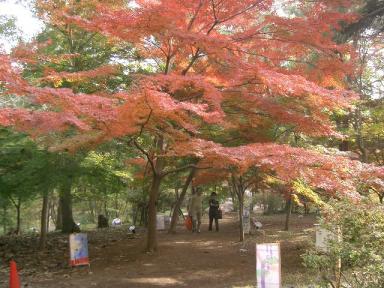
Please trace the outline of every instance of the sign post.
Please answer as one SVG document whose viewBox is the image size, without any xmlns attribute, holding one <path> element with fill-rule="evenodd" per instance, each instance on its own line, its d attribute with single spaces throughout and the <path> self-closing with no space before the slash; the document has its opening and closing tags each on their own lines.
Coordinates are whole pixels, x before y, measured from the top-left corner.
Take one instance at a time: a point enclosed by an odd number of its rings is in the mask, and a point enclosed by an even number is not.
<svg viewBox="0 0 384 288">
<path fill-rule="evenodd" d="M 156 217 L 156 229 L 159 230 L 165 230 L 165 216 L 163 215 L 158 214 Z"/>
<path fill-rule="evenodd" d="M 244 234 L 250 234 L 250 213 L 249 209 L 245 208 L 243 210 L 243 230 Z"/>
<path fill-rule="evenodd" d="M 330 231 L 321 227 L 319 224 L 315 224 L 316 241 L 315 244 L 317 250 L 323 252 L 328 252 L 329 250 L 329 242 L 335 238 L 333 233 Z"/>
<path fill-rule="evenodd" d="M 256 244 L 256 272 L 257 288 L 281 288 L 281 266 L 280 247 L 279 243 L 266 243 L 262 244 Z"/>
<path fill-rule="evenodd" d="M 342 242 L 342 235 L 340 227 L 337 227 L 336 232 L 333 232 L 327 229 L 321 227 L 320 224 L 315 224 L 315 228 L 316 238 L 315 246 L 318 251 L 323 253 L 327 253 L 330 251 L 330 247 L 331 241 L 337 241 L 338 243 Z M 339 257 L 336 262 L 335 269 L 335 274 L 336 282 L 340 284 L 341 278 L 341 258 Z"/>
<path fill-rule="evenodd" d="M 69 235 L 70 257 L 70 266 L 73 267 L 75 266 L 90 265 L 89 261 L 88 252 L 88 247 L 87 234 L 83 233 L 75 233 Z"/>
</svg>

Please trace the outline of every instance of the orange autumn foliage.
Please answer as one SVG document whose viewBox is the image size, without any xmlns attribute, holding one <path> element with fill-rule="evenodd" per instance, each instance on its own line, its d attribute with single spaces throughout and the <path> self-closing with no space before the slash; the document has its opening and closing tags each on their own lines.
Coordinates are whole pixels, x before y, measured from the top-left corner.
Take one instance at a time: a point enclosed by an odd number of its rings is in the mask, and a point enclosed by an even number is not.
<svg viewBox="0 0 384 288">
<path fill-rule="evenodd" d="M 113 138 L 144 133 L 163 136 L 167 141 L 170 156 L 180 157 L 192 155 L 203 158 L 201 163 L 221 168 L 232 165 L 241 172 L 254 165 L 275 171 L 283 179 L 303 178 L 322 189 L 353 194 L 353 171 L 362 171 L 360 164 L 340 157 L 334 157 L 275 143 L 263 144 L 253 131 L 265 127 L 267 121 L 294 126 L 294 131 L 311 136 L 341 137 L 329 119 L 330 112 L 336 109 L 348 109 L 357 95 L 345 89 L 346 79 L 353 74 L 353 51 L 348 45 L 339 45 L 333 41 L 334 32 L 339 29 L 341 21 L 348 22 L 356 19 L 355 15 L 339 12 L 341 6 L 348 8 L 349 1 L 316 1 L 302 6 L 302 16 L 290 18 L 281 16 L 274 12 L 273 1 L 236 0 L 137 0 L 136 5 L 128 6 L 112 1 L 64 1 L 39 1 L 42 17 L 54 25 L 76 25 L 85 30 L 103 34 L 112 42 L 129 42 L 142 60 L 143 65 L 153 65 L 153 72 L 144 75 L 135 74 L 132 87 L 123 91 L 107 91 L 103 93 L 87 94 L 75 93 L 70 89 L 43 87 L 22 78 L 23 64 L 49 59 L 39 55 L 28 57 L 23 52 L 0 56 L 0 82 L 4 89 L 1 93 L 27 97 L 35 106 L 43 105 L 49 109 L 32 111 L 21 108 L 8 107 L 0 109 L 0 124 L 10 126 L 38 135 L 74 129 L 77 133 L 54 147 L 54 149 L 75 149 L 109 140 Z M 228 148 L 209 141 L 201 132 L 208 125 L 217 125 L 228 131 L 238 130 L 253 136 L 245 138 L 248 145 Z M 105 77 L 114 72 L 108 66 L 93 70 L 73 73 L 63 73 L 47 70 L 47 74 L 39 82 L 49 82 L 64 78 L 79 82 L 88 77 Z M 344 171 L 347 166 L 352 172 Z"/>
</svg>

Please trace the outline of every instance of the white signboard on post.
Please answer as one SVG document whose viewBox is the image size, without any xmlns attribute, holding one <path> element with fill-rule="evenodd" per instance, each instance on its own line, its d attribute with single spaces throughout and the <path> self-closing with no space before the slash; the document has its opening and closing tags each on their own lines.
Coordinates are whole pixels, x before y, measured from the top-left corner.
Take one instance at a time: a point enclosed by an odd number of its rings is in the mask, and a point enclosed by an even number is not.
<svg viewBox="0 0 384 288">
<path fill-rule="evenodd" d="M 256 244 L 256 272 L 257 288 L 281 288 L 281 266 L 280 247 L 279 243 L 266 243 L 262 244 Z"/>
<path fill-rule="evenodd" d="M 250 232 L 250 213 L 249 209 L 245 209 L 244 207 L 243 214 L 243 220 L 242 218 L 243 222 L 242 221 L 243 225 L 243 230 L 244 234 L 249 234 Z"/>
<path fill-rule="evenodd" d="M 319 224 L 315 224 L 316 240 L 315 246 L 317 250 L 321 251 L 322 252 L 328 252 L 329 248 L 330 241 L 335 239 L 335 235 L 330 231 L 321 227 Z"/>
<path fill-rule="evenodd" d="M 160 215 L 158 214 L 156 218 L 156 229 L 159 230 L 165 230 L 165 217 L 164 215 Z"/>
</svg>

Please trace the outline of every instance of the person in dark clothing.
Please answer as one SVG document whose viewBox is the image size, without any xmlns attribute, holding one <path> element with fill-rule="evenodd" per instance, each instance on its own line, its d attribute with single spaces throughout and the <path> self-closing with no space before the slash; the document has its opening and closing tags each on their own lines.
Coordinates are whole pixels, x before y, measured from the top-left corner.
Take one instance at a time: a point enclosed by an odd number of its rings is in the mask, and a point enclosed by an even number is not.
<svg viewBox="0 0 384 288">
<path fill-rule="evenodd" d="M 98 216 L 98 222 L 97 226 L 98 224 L 97 228 L 107 228 L 109 227 L 108 223 L 108 219 L 103 215 L 101 214 L 99 215 Z"/>
<path fill-rule="evenodd" d="M 219 216 L 219 203 L 216 198 L 217 194 L 214 192 L 212 192 L 209 201 L 209 231 L 212 231 L 212 228 L 213 220 L 215 220 L 215 223 L 216 231 L 219 231 L 219 226 L 218 222 Z"/>
</svg>

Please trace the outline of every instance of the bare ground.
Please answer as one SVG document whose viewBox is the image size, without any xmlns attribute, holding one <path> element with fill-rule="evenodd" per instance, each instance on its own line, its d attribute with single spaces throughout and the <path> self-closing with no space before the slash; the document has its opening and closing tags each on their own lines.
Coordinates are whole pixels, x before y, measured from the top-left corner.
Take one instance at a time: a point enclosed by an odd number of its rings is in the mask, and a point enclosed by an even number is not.
<svg viewBox="0 0 384 288">
<path fill-rule="evenodd" d="M 43 288 L 48 287 L 139 287 L 247 287 L 255 287 L 255 243 L 268 242 L 280 242 L 281 246 L 283 281 L 286 287 L 309 287 L 301 284 L 308 283 L 313 276 L 302 266 L 300 256 L 310 244 L 314 236 L 313 229 L 314 217 L 310 216 L 299 218 L 293 215 L 290 232 L 281 231 L 285 215 L 261 216 L 257 217 L 264 225 L 264 232 L 249 236 L 244 243 L 239 243 L 236 214 L 225 214 L 221 222 L 220 232 L 209 232 L 204 221 L 201 234 L 193 234 L 187 231 L 182 226 L 178 227 L 177 235 L 170 235 L 165 232 L 158 232 L 159 252 L 152 255 L 144 254 L 145 235 L 144 231 L 136 235 L 134 239 L 123 230 L 119 230 L 89 233 L 89 251 L 91 263 L 91 271 L 86 267 L 82 267 L 71 269 L 67 267 L 67 246 L 66 237 L 60 235 L 50 236 L 58 238 L 45 253 L 37 252 L 31 247 L 29 252 L 25 248 L 15 252 L 14 256 L 19 266 L 23 287 Z M 7 261 L 2 257 L 0 277 L 0 287 L 7 287 L 8 275 L 8 268 L 4 265 Z"/>
</svg>

